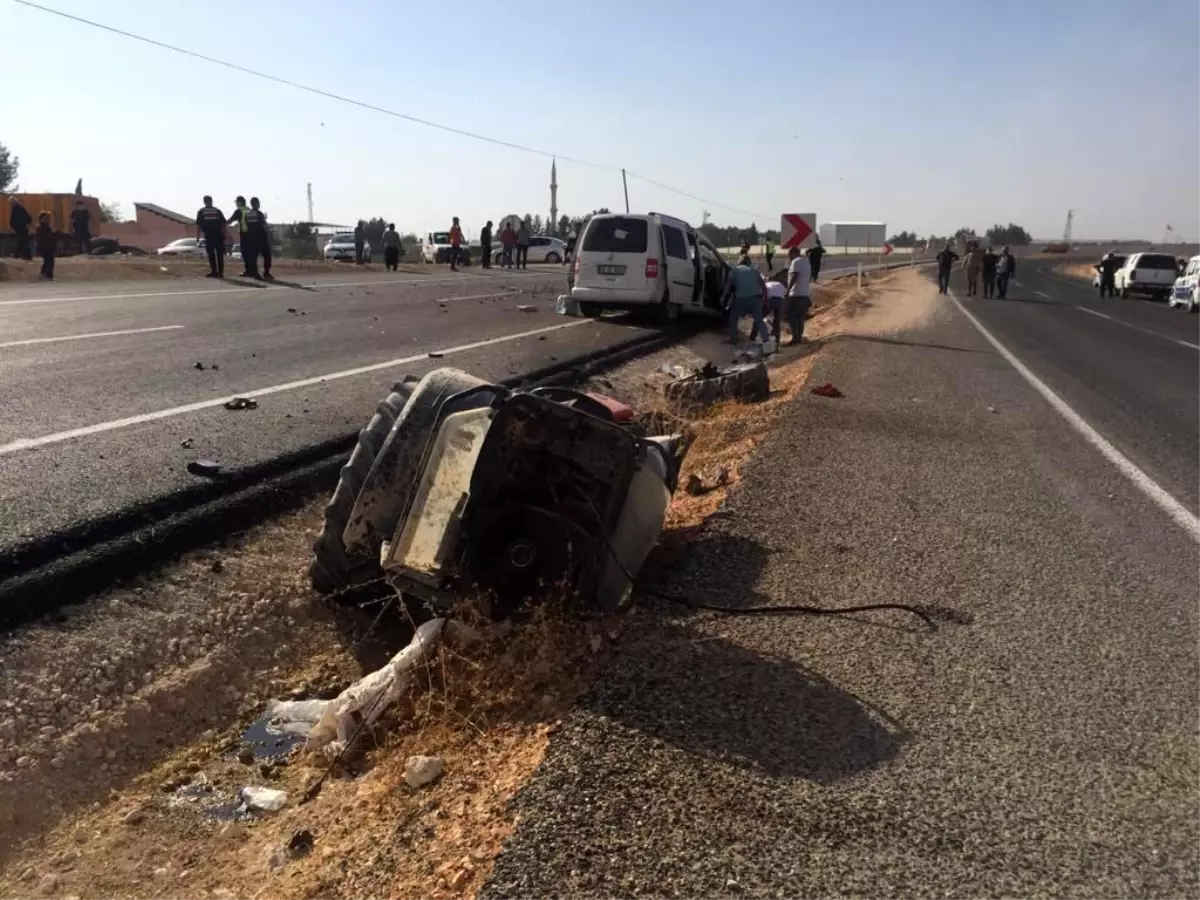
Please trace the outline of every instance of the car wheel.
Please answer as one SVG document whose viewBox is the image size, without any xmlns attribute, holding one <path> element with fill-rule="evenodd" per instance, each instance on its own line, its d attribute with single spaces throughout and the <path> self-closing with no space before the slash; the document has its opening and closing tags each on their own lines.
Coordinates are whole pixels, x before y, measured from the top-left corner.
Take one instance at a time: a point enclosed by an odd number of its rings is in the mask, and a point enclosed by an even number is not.
<svg viewBox="0 0 1200 900">
<path fill-rule="evenodd" d="M 580 301 L 578 305 L 581 315 L 590 318 L 595 318 L 600 316 L 603 310 L 601 306 L 593 302 L 585 301 Z"/>
<path fill-rule="evenodd" d="M 546 256 L 544 261 L 547 263 L 554 263 L 556 264 L 561 262 L 561 258 L 558 253 L 554 252 L 549 252 Z"/>
</svg>

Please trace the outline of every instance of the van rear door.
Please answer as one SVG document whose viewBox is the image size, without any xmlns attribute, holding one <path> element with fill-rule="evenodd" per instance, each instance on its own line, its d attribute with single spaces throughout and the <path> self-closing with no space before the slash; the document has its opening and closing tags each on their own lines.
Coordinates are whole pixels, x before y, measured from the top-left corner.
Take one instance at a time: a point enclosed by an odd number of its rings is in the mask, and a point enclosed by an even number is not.
<svg viewBox="0 0 1200 900">
<path fill-rule="evenodd" d="M 578 271 L 575 282 L 577 286 L 617 292 L 628 292 L 645 302 L 654 290 L 662 260 L 659 255 L 660 242 L 656 227 L 644 217 L 603 216 L 593 218 L 588 224 L 578 253 Z"/>
</svg>

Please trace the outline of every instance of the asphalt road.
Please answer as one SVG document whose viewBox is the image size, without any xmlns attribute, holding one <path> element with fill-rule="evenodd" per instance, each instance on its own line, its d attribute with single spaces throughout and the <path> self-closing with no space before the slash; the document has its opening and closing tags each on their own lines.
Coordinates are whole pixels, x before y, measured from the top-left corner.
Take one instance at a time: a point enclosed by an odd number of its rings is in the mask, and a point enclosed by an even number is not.
<svg viewBox="0 0 1200 900">
<path fill-rule="evenodd" d="M 840 400 L 801 395 L 758 449 L 723 509 L 646 588 L 704 603 L 729 605 L 920 603 L 941 609 L 949 619 L 933 634 L 899 612 L 873 612 L 841 618 L 713 615 L 645 598 L 600 679 L 552 737 L 545 762 L 514 803 L 520 824 L 498 859 L 484 897 L 539 896 L 1185 897 L 1200 892 L 1196 801 L 1200 788 L 1197 683 L 1200 673 L 1197 540 L 1069 424 L 968 321 L 949 298 L 939 298 L 932 321 L 919 329 L 829 341 L 816 361 L 809 383 L 833 382 L 845 394 Z M 1097 399 L 1134 367 L 1123 355 L 1174 360 L 1182 345 L 1136 344 L 1122 334 L 1095 334 L 1071 287 L 1057 287 L 1063 306 L 1015 302 L 982 314 L 1044 376 L 1082 400 L 1056 366 L 1028 354 L 1038 334 L 1073 332 L 1074 350 L 1064 363 L 1080 386 L 1095 378 Z M 1168 395 L 1148 402 L 1147 422 L 1195 415 L 1194 393 L 1173 410 Z M 1116 395 L 1093 423 L 1112 432 L 1125 393 Z M 1022 287 L 1052 293 L 1030 268 L 1021 270 Z M 1140 326 L 1162 310 L 1130 311 Z"/>
</svg>

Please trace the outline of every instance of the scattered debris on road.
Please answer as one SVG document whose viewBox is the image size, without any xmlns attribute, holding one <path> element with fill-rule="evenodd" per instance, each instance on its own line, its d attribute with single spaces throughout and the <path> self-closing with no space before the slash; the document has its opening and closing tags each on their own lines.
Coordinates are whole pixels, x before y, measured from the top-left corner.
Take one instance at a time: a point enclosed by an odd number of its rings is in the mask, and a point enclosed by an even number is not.
<svg viewBox="0 0 1200 900">
<path fill-rule="evenodd" d="M 216 477 L 224 473 L 222 467 L 218 462 L 209 460 L 194 460 L 187 463 L 187 470 L 190 474 L 207 477 Z"/>
<path fill-rule="evenodd" d="M 248 810 L 259 812 L 277 812 L 287 804 L 288 798 L 287 792 L 270 788 L 255 786 L 245 786 L 239 792 L 238 797 Z"/>
<path fill-rule="evenodd" d="M 702 496 L 727 485 L 730 483 L 731 473 L 729 467 L 722 465 L 717 470 L 712 480 L 708 481 L 695 472 L 689 474 L 685 484 L 685 492 L 692 496 Z"/>
<path fill-rule="evenodd" d="M 258 408 L 258 403 L 256 399 L 238 396 L 232 398 L 223 405 L 225 409 L 234 411 L 241 410 L 252 410 Z"/>
<path fill-rule="evenodd" d="M 811 389 L 811 393 L 818 396 L 833 398 L 840 398 L 845 395 L 836 387 L 831 383 L 827 382 Z"/>
<path fill-rule="evenodd" d="M 444 773 L 444 763 L 441 757 L 431 756 L 410 756 L 405 763 L 404 778 L 409 787 L 417 789 L 432 783 L 442 777 Z"/>
<path fill-rule="evenodd" d="M 708 406 L 721 401 L 734 400 L 753 402 L 764 400 L 770 395 L 770 379 L 765 365 L 761 362 L 737 364 L 727 368 L 720 368 L 709 363 L 689 375 L 678 376 L 675 370 L 683 367 L 671 367 L 670 373 L 676 378 L 664 385 L 663 392 L 669 403 L 676 407 Z"/>
<path fill-rule="evenodd" d="M 536 306 L 524 304 L 525 305 L 519 305 L 515 307 L 516 311 L 527 313 L 532 313 L 537 311 Z"/>
<path fill-rule="evenodd" d="M 192 449 L 194 445 L 194 439 L 189 437 L 183 440 L 180 445 L 182 449 Z"/>
</svg>

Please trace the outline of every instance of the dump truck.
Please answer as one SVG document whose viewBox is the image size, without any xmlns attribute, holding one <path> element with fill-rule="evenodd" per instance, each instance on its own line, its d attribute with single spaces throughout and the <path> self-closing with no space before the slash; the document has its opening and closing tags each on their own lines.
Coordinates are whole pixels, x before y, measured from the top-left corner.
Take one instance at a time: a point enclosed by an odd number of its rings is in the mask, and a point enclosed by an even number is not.
<svg viewBox="0 0 1200 900">
<path fill-rule="evenodd" d="M 73 237 L 71 226 L 71 215 L 77 201 L 83 201 L 91 216 L 91 229 L 93 237 L 99 232 L 101 211 L 98 198 L 74 193 L 0 193 L 0 256 L 9 257 L 14 256 L 16 249 L 15 235 L 9 224 L 9 196 L 14 197 L 26 208 L 33 220 L 31 230 L 35 230 L 39 214 L 44 211 L 49 212 L 58 241 L 57 251 L 60 256 L 78 252 L 78 246 Z"/>
</svg>

